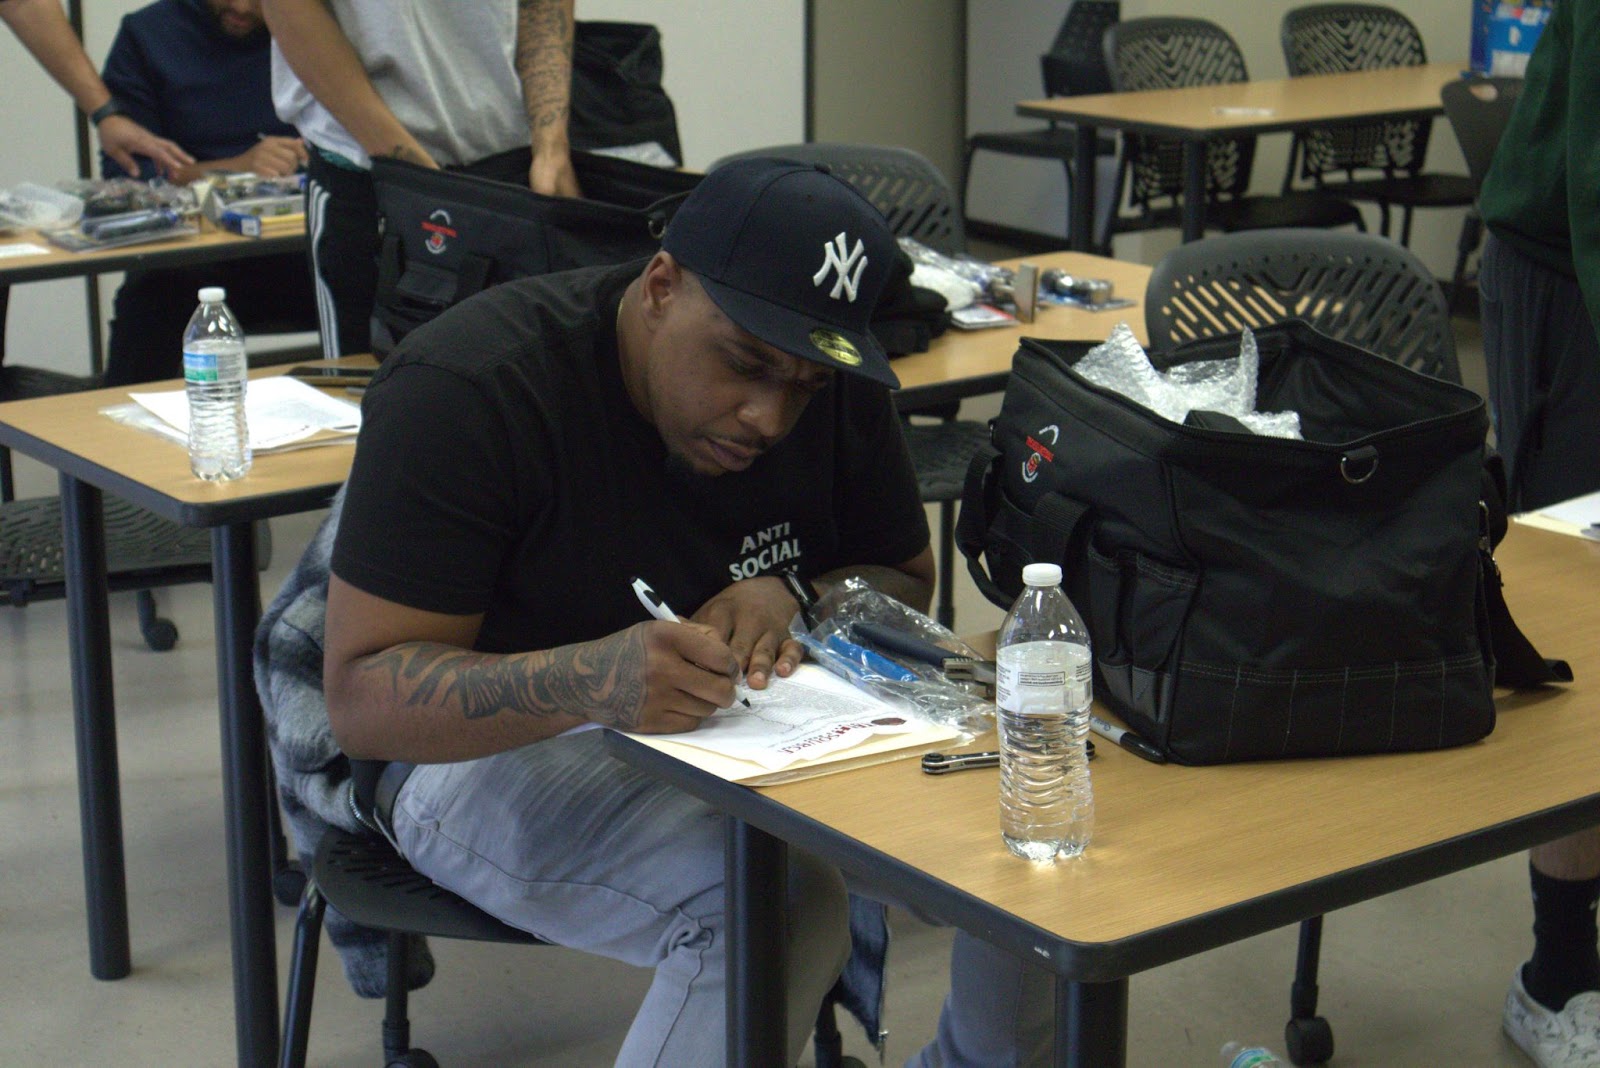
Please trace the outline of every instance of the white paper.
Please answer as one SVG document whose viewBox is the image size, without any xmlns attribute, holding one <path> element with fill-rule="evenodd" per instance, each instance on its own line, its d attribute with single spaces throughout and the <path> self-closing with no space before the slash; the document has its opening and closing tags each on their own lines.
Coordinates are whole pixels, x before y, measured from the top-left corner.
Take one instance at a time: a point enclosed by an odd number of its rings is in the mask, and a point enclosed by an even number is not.
<svg viewBox="0 0 1600 1068">
<path fill-rule="evenodd" d="M 716 712 L 694 731 L 669 736 L 673 742 L 756 763 L 769 770 L 777 770 L 801 760 L 852 747 L 875 735 L 907 733 L 925 728 L 927 724 L 840 679 L 815 665 L 805 664 L 788 678 L 772 677 L 767 689 L 750 691 L 751 709 L 738 706 Z"/>
<path fill-rule="evenodd" d="M 246 392 L 246 414 L 251 448 L 255 451 L 277 449 L 323 432 L 354 435 L 360 429 L 360 408 L 356 405 L 330 396 L 310 385 L 285 375 L 251 380 Z M 130 392 L 130 396 L 141 406 L 187 436 L 189 413 L 187 396 L 184 390 L 152 392 Z"/>
<path fill-rule="evenodd" d="M 43 246 L 27 242 L 12 244 L 0 245 L 0 258 L 39 255 L 49 253 L 49 249 Z"/>
<path fill-rule="evenodd" d="M 1543 515 L 1559 521 L 1571 523 L 1583 527 L 1600 525 L 1600 492 L 1596 492 L 1544 507 L 1538 510 Z"/>
</svg>

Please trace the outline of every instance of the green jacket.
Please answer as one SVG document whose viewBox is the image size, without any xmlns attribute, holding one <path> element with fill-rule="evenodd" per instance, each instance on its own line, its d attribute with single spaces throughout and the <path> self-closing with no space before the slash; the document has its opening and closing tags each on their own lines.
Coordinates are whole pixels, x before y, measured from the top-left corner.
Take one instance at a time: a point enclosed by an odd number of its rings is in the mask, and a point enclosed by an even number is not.
<svg viewBox="0 0 1600 1068">
<path fill-rule="evenodd" d="M 1600 0 L 1560 0 L 1527 66 L 1525 85 L 1480 192 L 1479 205 L 1484 220 L 1494 234 L 1546 266 L 1578 279 L 1593 321 L 1600 324 Z"/>
</svg>

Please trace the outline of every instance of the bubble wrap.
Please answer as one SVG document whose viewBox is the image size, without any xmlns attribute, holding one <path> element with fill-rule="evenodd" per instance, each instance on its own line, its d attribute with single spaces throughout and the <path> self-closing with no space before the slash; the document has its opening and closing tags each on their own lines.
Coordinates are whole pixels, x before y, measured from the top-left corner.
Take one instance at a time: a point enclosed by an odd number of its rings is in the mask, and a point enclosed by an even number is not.
<svg viewBox="0 0 1600 1068">
<path fill-rule="evenodd" d="M 1166 419 L 1182 424 L 1192 410 L 1219 412 L 1237 419 L 1256 434 L 1301 439 L 1298 412 L 1260 413 L 1255 411 L 1259 353 L 1253 333 L 1245 329 L 1238 357 L 1189 362 L 1163 372 L 1156 369 L 1126 322 L 1116 324 L 1107 340 L 1092 349 L 1073 366 L 1075 371 L 1096 385 L 1117 392 Z"/>
</svg>

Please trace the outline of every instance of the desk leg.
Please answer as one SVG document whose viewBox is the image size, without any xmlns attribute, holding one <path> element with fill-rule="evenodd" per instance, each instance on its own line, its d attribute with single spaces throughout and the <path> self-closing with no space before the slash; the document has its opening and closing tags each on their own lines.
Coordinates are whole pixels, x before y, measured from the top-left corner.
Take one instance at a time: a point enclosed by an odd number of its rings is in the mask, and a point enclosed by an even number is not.
<svg viewBox="0 0 1600 1068">
<path fill-rule="evenodd" d="M 1096 252 L 1094 226 L 1095 189 L 1097 168 L 1098 128 L 1080 124 L 1075 129 L 1074 169 L 1070 188 L 1069 242 L 1071 250 L 1081 252 Z"/>
<path fill-rule="evenodd" d="M 758 1068 L 782 1064 L 786 1058 L 787 1027 L 786 1012 L 787 845 L 783 841 L 728 815 L 725 819 L 725 859 L 727 910 L 730 949 L 727 965 L 727 1061 L 731 1068 Z"/>
<path fill-rule="evenodd" d="M 1204 232 L 1204 216 L 1206 196 L 1206 142 L 1202 140 L 1185 140 L 1182 145 L 1183 187 L 1182 218 L 1182 241 L 1186 243 L 1200 239 Z"/>
<path fill-rule="evenodd" d="M 60 481 L 68 624 L 91 973 L 96 979 L 111 980 L 127 977 L 131 968 L 114 697 L 112 680 L 102 496 L 96 488 L 63 474 Z"/>
<path fill-rule="evenodd" d="M 263 715 L 254 690 L 251 667 L 252 635 L 260 614 L 255 549 L 250 522 L 215 528 L 211 537 L 224 798 L 238 1063 L 247 1066 L 271 1066 L 277 1061 L 278 1007 L 267 810 L 269 792 Z"/>
<path fill-rule="evenodd" d="M 1099 983 L 1079 982 L 1057 978 L 1056 1013 L 1057 1037 L 1055 1063 L 1060 1068 L 1124 1068 L 1126 1061 L 1127 1012 L 1129 983 L 1126 978 Z"/>
</svg>

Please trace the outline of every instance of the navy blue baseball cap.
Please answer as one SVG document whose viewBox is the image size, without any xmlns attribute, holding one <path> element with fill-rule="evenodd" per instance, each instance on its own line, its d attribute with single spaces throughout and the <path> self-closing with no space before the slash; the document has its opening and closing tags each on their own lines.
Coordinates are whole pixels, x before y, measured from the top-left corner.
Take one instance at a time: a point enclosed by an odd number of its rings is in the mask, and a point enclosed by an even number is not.
<svg viewBox="0 0 1600 1068">
<path fill-rule="evenodd" d="M 880 212 L 847 182 L 829 173 L 824 165 L 771 158 L 750 158 L 730 162 L 708 173 L 677 210 L 664 235 L 662 248 L 698 277 L 713 302 L 740 328 L 786 353 L 896 388 L 899 384 L 886 355 L 868 326 L 898 248 Z"/>
</svg>

